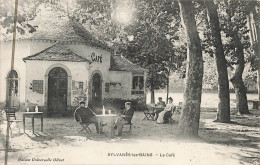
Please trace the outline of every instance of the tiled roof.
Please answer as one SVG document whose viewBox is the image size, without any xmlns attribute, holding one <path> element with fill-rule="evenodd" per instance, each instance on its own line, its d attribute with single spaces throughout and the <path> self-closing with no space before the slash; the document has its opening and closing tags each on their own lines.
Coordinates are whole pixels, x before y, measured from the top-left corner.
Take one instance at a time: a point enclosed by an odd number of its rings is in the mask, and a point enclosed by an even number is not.
<svg viewBox="0 0 260 165">
<path fill-rule="evenodd" d="M 125 56 L 119 55 L 111 55 L 111 61 L 110 70 L 113 71 L 126 71 L 138 73 L 144 73 L 145 71 L 145 69 L 136 64 L 133 63 L 124 57 Z"/>
<path fill-rule="evenodd" d="M 68 48 L 64 45 L 58 43 L 36 54 L 23 58 L 24 61 L 28 60 L 32 60 L 49 61 L 62 61 L 79 62 L 90 62 L 89 60 L 78 55 L 74 53 Z"/>
<path fill-rule="evenodd" d="M 99 40 L 93 37 L 93 35 L 91 35 L 89 31 L 85 30 L 87 29 L 85 28 L 80 24 L 72 21 L 70 21 L 70 23 L 74 30 L 76 34 L 82 38 L 85 42 L 91 46 L 93 46 L 103 49 L 110 51 L 114 50 L 106 44 Z"/>
<path fill-rule="evenodd" d="M 87 45 L 109 51 L 113 51 L 106 43 L 101 41 L 96 38 L 85 28 L 79 23 L 78 23 L 68 16 L 55 10 L 52 5 L 48 7 L 44 7 L 38 12 L 36 17 L 32 20 L 28 21 L 28 24 L 34 29 L 32 33 L 26 30 L 24 35 L 20 35 L 20 33 L 17 33 L 17 40 L 39 40 L 55 42 L 74 43 L 78 43 Z M 6 34 L 5 40 L 0 37 L 0 41 L 12 41 L 12 35 Z"/>
<path fill-rule="evenodd" d="M 62 21 L 64 22 L 57 25 L 55 23 L 54 25 L 50 24 L 49 28 L 45 28 L 37 29 L 33 34 L 31 38 L 31 39 L 42 40 L 47 40 L 65 42 L 75 42 L 82 43 L 87 45 L 92 46 L 105 50 L 111 50 L 111 48 L 109 47 L 104 43 L 100 41 L 95 38 L 81 25 L 71 20 L 67 20 L 69 21 Z"/>
</svg>

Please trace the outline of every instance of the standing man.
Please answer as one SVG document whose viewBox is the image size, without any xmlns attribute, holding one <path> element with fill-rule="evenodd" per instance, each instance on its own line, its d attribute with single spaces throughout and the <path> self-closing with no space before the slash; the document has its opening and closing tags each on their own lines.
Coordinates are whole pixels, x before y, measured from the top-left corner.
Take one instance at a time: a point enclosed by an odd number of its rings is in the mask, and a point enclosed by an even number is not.
<svg viewBox="0 0 260 165">
<path fill-rule="evenodd" d="M 131 123 L 132 118 L 134 113 L 134 111 L 131 107 L 131 102 L 127 102 L 125 103 L 125 107 L 121 112 L 120 110 L 120 114 L 118 118 L 116 119 L 114 127 L 116 129 L 118 129 L 118 136 L 121 136 L 122 134 L 123 125 L 126 124 Z"/>
<path fill-rule="evenodd" d="M 93 123 L 95 124 L 97 133 L 99 133 L 98 124 L 97 118 L 96 115 L 89 107 L 85 108 L 85 103 L 86 102 L 82 101 L 81 100 L 80 105 L 76 110 L 75 109 L 74 116 L 80 117 L 83 123 L 84 122 L 88 122 Z M 106 125 L 106 123 L 105 123 L 100 126 L 102 126 Z"/>
</svg>

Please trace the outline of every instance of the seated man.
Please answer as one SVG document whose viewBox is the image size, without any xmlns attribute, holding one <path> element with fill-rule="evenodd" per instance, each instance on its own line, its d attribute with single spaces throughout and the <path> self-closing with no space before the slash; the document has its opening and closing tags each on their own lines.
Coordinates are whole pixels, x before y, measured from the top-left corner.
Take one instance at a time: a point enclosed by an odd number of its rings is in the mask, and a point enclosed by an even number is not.
<svg viewBox="0 0 260 165">
<path fill-rule="evenodd" d="M 157 117 L 157 122 L 158 124 L 163 123 L 164 123 L 164 116 L 166 113 L 167 112 L 173 110 L 171 109 L 175 107 L 173 103 L 173 99 L 171 97 L 168 99 L 168 103 L 162 112 L 160 112 L 158 118 Z"/>
<path fill-rule="evenodd" d="M 155 106 L 158 107 L 164 108 L 166 105 L 164 101 L 162 101 L 162 97 L 157 98 L 159 99 L 159 101 L 156 105 L 155 103 Z M 156 108 L 155 112 L 154 116 L 155 114 L 154 119 L 157 120 L 158 116 L 161 111 L 163 111 L 163 109 L 157 109 Z"/>
<path fill-rule="evenodd" d="M 164 101 L 162 101 L 162 97 L 159 97 L 158 100 L 159 100 L 155 106 L 160 107 L 165 107 L 166 105 Z"/>
<path fill-rule="evenodd" d="M 114 127 L 116 129 L 118 129 L 118 136 L 121 136 L 122 134 L 123 125 L 126 124 L 131 123 L 132 116 L 133 118 L 134 111 L 131 107 L 131 102 L 127 102 L 125 103 L 125 107 L 121 112 L 120 110 L 120 114 L 118 118 L 116 119 Z"/>
<path fill-rule="evenodd" d="M 85 103 L 86 102 L 82 101 L 80 102 L 80 106 L 75 110 L 74 115 L 76 112 L 78 116 L 79 115 L 81 118 L 82 122 L 90 122 L 95 124 L 97 133 L 99 133 L 98 126 L 97 118 L 95 113 L 89 108 L 85 108 Z M 106 125 L 106 123 L 105 123 L 100 126 L 102 126 Z"/>
</svg>

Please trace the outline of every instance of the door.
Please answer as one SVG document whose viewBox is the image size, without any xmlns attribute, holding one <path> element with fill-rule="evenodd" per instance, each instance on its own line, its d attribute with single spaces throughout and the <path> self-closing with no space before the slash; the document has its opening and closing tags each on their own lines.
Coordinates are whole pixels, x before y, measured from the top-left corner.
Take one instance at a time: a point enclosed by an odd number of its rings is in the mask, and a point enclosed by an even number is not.
<svg viewBox="0 0 260 165">
<path fill-rule="evenodd" d="M 9 104 L 9 99 L 10 101 L 10 106 L 14 108 L 20 107 L 19 106 L 19 85 L 18 81 L 19 81 L 17 72 L 14 70 L 10 71 L 10 72 L 8 76 L 7 85 L 7 97 L 6 101 L 7 99 L 7 105 L 6 105 L 8 108 Z"/>
<path fill-rule="evenodd" d="M 48 114 L 65 114 L 67 111 L 67 90 L 68 78 L 67 73 L 64 69 L 60 67 L 55 67 L 57 68 L 53 68 L 49 73 L 48 84 Z"/>
<path fill-rule="evenodd" d="M 95 73 L 92 78 L 92 100 L 94 105 L 101 105 L 102 99 L 102 83 L 100 74 L 96 73 Z"/>
</svg>

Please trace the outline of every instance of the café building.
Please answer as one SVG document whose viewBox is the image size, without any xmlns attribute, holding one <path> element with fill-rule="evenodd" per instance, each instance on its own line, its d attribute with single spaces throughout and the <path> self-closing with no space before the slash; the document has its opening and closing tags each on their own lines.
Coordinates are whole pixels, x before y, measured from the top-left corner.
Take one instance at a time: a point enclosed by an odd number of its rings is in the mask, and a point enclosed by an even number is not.
<svg viewBox="0 0 260 165">
<path fill-rule="evenodd" d="M 38 29 L 27 37 L 17 39 L 15 47 L 14 69 L 11 70 L 12 41 L 8 40 L 2 40 L 0 46 L 1 46 L 0 63 L 0 82 L 1 86 L 0 95 L 0 103 L 1 109 L 8 106 L 9 95 L 11 106 L 23 111 L 28 107 L 31 109 L 37 105 L 40 111 L 50 114 L 66 114 L 78 106 L 80 101 L 85 101 L 89 104 L 101 104 L 104 100 L 123 99 L 121 100 L 145 99 L 145 85 L 146 73 L 144 69 L 128 60 L 124 56 L 117 54 L 108 46 L 95 38 L 82 26 L 66 18 L 62 23 L 52 25 L 46 24 L 46 28 Z"/>
</svg>

